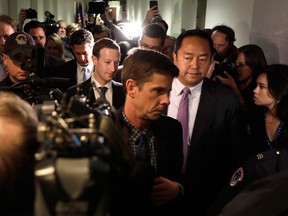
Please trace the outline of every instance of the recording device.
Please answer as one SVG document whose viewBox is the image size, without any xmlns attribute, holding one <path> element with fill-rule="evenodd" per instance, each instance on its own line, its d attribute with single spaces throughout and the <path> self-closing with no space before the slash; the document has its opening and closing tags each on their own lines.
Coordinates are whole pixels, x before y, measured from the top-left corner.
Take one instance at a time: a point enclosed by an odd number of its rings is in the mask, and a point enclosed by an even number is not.
<svg viewBox="0 0 288 216">
<path fill-rule="evenodd" d="M 149 7 L 151 8 L 155 6 L 157 6 L 155 10 L 158 10 L 158 1 L 153 0 L 155 1 L 151 0 L 149 2 Z"/>
<path fill-rule="evenodd" d="M 36 46 L 30 45 L 32 46 L 27 46 L 23 49 L 22 49 L 20 53 L 15 56 L 15 58 L 21 62 L 21 69 L 26 70 L 24 71 L 29 71 L 29 73 L 34 73 L 39 76 L 42 77 L 44 69 L 44 48 L 42 47 Z"/>
<path fill-rule="evenodd" d="M 224 71 L 231 75 L 233 77 L 237 76 L 236 75 L 235 73 L 235 69 L 236 67 L 235 62 L 234 62 L 227 58 L 226 57 L 223 61 L 218 64 L 215 64 L 214 69 L 210 78 L 211 79 L 213 79 L 216 75 L 220 75 L 225 76 Z"/>
<path fill-rule="evenodd" d="M 25 10 L 26 14 L 26 18 L 31 19 L 37 18 L 37 11 L 34 9 L 30 8 Z"/>
<path fill-rule="evenodd" d="M 46 18 L 45 17 L 45 22 L 42 23 L 45 25 L 46 31 L 46 36 L 50 36 L 51 34 L 56 33 L 58 29 L 61 26 L 54 20 L 55 16 L 49 11 L 45 11 L 45 13 L 44 14 Z"/>
<path fill-rule="evenodd" d="M 121 151 L 117 148 L 122 145 L 122 138 L 118 130 L 117 122 L 114 119 L 110 104 L 103 100 L 97 101 L 93 107 L 88 104 L 89 98 L 78 93 L 70 98 L 68 107 L 61 104 L 56 105 L 52 102 L 44 103 L 41 109 L 42 122 L 38 128 L 38 140 L 42 144 L 36 156 L 35 179 L 35 196 L 34 211 L 35 215 L 94 215 L 107 216 L 111 207 L 111 187 L 115 184 L 119 184 L 118 177 L 121 176 L 123 160 Z"/>
<path fill-rule="evenodd" d="M 88 4 L 88 13 L 91 14 L 104 14 L 106 10 L 106 3 L 103 1 L 90 1 Z"/>
<path fill-rule="evenodd" d="M 44 48 L 42 47 L 30 45 L 23 47 L 21 51 L 13 57 L 18 61 L 21 62 L 20 68 L 28 72 L 27 78 L 23 81 L 15 84 L 9 87 L 1 87 L 0 90 L 11 91 L 13 92 L 31 104 L 40 104 L 48 100 L 61 100 L 64 94 L 57 88 L 60 87 L 67 88 L 71 86 L 71 82 L 68 78 L 52 77 L 44 77 Z"/>
</svg>

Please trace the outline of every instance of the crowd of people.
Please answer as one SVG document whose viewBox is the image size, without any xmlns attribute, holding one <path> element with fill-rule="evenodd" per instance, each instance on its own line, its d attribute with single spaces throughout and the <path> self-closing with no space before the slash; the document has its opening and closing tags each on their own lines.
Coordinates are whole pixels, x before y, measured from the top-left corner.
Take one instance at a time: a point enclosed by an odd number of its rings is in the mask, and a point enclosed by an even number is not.
<svg viewBox="0 0 288 216">
<path fill-rule="evenodd" d="M 272 201 L 263 209 L 259 208 L 255 188 L 261 191 L 262 182 L 273 181 L 273 175 L 279 172 L 284 174 L 275 176 L 279 181 L 288 180 L 288 157 L 286 153 L 288 145 L 288 64 L 268 64 L 262 48 L 255 44 L 247 44 L 240 47 L 235 46 L 236 37 L 233 29 L 225 25 L 218 25 L 210 29 L 194 29 L 186 30 L 176 37 L 167 35 L 168 25 L 160 15 L 156 5 L 147 11 L 137 43 L 126 36 L 119 26 L 109 20 L 108 14 L 101 14 L 101 22 L 83 29 L 76 23 L 67 25 L 65 20 L 57 20 L 58 26 L 54 33 L 48 35 L 44 24 L 33 19 L 24 25 L 26 18 L 25 9 L 20 10 L 18 23 L 8 15 L 0 15 L 0 151 L 3 155 L 0 160 L 0 166 L 3 176 L 0 181 L 0 198 L 2 202 L 0 214 L 32 215 L 34 198 L 33 177 L 34 156 L 40 145 L 36 138 L 38 126 L 41 120 L 33 108 L 38 103 L 51 98 L 50 88 L 59 89 L 62 94 L 59 102 L 64 107 L 73 106 L 70 99 L 77 95 L 86 98 L 87 106 L 95 108 L 98 100 L 109 104 L 115 113 L 114 120 L 119 128 L 121 149 L 128 155 L 131 173 L 123 178 L 120 185 L 113 187 L 111 202 L 108 211 L 111 216 L 202 215 L 240 215 L 253 209 L 253 215 L 268 215 L 269 207 L 276 208 Z M 270 194 L 279 193 L 279 187 L 271 187 Z M 248 197 L 251 205 L 238 204 Z M 281 213 L 287 212 L 288 206 L 281 205 Z M 48 83 L 53 78 L 64 82 Z M 288 197 L 282 194 L 279 204 Z M 260 198 L 265 200 L 265 192 Z M 43 62 L 35 61 L 39 57 Z M 39 96 L 39 92 L 47 95 Z"/>
</svg>

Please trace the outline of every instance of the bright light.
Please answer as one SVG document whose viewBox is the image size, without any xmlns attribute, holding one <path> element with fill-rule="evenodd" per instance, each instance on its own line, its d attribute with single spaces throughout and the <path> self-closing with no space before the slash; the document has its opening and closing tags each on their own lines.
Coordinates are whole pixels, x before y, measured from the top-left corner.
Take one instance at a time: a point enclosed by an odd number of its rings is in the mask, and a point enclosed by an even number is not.
<svg viewBox="0 0 288 216">
<path fill-rule="evenodd" d="M 142 30 L 141 24 L 138 22 L 122 22 L 124 23 L 119 23 L 118 25 L 128 37 L 134 38 L 140 35 Z"/>
</svg>

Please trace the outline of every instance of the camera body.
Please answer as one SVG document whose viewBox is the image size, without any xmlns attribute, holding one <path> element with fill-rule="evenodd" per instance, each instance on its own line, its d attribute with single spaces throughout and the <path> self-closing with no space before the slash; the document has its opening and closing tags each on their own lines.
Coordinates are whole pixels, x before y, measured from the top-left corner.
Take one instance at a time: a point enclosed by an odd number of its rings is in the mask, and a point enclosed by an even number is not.
<svg viewBox="0 0 288 216">
<path fill-rule="evenodd" d="M 26 14 L 26 18 L 31 19 L 37 18 L 37 11 L 34 9 L 30 8 L 25 10 Z"/>
<path fill-rule="evenodd" d="M 104 14 L 106 9 L 106 3 L 103 1 L 92 1 L 88 3 L 88 13 L 91 14 Z"/>
<path fill-rule="evenodd" d="M 234 62 L 227 58 L 226 57 L 223 61 L 218 64 L 215 64 L 215 67 L 213 73 L 212 71 L 211 79 L 213 79 L 216 75 L 220 75 L 225 76 L 224 71 L 228 73 L 234 77 L 235 75 L 235 62 Z"/>
</svg>

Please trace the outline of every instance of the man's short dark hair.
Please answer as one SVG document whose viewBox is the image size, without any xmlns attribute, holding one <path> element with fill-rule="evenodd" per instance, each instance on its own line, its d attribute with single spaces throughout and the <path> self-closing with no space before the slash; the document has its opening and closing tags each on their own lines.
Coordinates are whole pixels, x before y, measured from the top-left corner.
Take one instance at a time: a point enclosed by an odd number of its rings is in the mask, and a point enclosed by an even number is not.
<svg viewBox="0 0 288 216">
<path fill-rule="evenodd" d="M 191 29 L 193 30 L 188 30 L 183 32 L 177 37 L 174 48 L 174 51 L 176 54 L 177 55 L 178 50 L 181 48 L 184 38 L 189 37 L 195 37 L 193 36 L 199 37 L 206 40 L 209 44 L 209 45 L 211 52 L 212 56 L 214 55 L 215 51 L 215 49 L 213 45 L 213 41 L 209 34 L 206 31 L 198 29 Z"/>
<path fill-rule="evenodd" d="M 17 29 L 17 25 L 16 20 L 15 20 L 11 17 L 7 15 L 0 15 L 0 22 L 2 22 L 6 24 L 11 26 L 14 30 L 15 32 Z"/>
<path fill-rule="evenodd" d="M 154 38 L 159 39 L 157 38 L 161 39 L 161 46 L 163 46 L 165 42 L 166 34 L 165 30 L 159 24 L 153 23 L 145 26 L 142 30 L 141 39 L 144 35 L 150 38 Z"/>
<path fill-rule="evenodd" d="M 211 34 L 216 31 L 220 32 L 226 35 L 227 37 L 227 41 L 228 39 L 229 44 L 233 44 L 236 41 L 235 34 L 234 30 L 232 28 L 225 25 L 218 25 L 214 27 L 213 27 L 211 31 Z"/>
<path fill-rule="evenodd" d="M 108 29 L 105 25 L 100 24 L 102 25 L 95 25 L 93 28 L 92 32 L 93 36 L 95 34 L 99 34 L 103 32 L 106 32 L 109 38 L 113 38 L 112 37 L 109 27 Z"/>
<path fill-rule="evenodd" d="M 144 83 L 150 80 L 153 74 L 158 74 L 165 75 L 173 77 L 177 77 L 179 73 L 179 70 L 173 62 L 165 55 L 157 51 L 149 49 L 133 48 L 129 50 L 128 55 L 124 61 L 121 76 L 121 80 L 126 92 L 125 84 L 128 79 L 132 79 L 136 81 L 140 89 Z"/>
<path fill-rule="evenodd" d="M 100 56 L 100 51 L 104 48 L 106 48 L 118 50 L 119 54 L 120 52 L 120 48 L 118 44 L 113 40 L 109 38 L 102 38 L 95 42 L 93 49 L 93 55 L 97 57 L 98 59 Z"/>
<path fill-rule="evenodd" d="M 44 32 L 46 32 L 46 28 L 44 24 L 36 20 L 31 20 L 31 21 L 25 24 L 24 28 L 24 32 L 28 33 L 29 34 L 30 29 L 42 28 Z"/>
<path fill-rule="evenodd" d="M 70 40 L 70 42 L 71 46 L 76 45 L 87 44 L 91 44 L 95 41 L 94 40 L 93 36 L 91 32 L 85 29 L 79 29 L 72 33 Z"/>
</svg>

